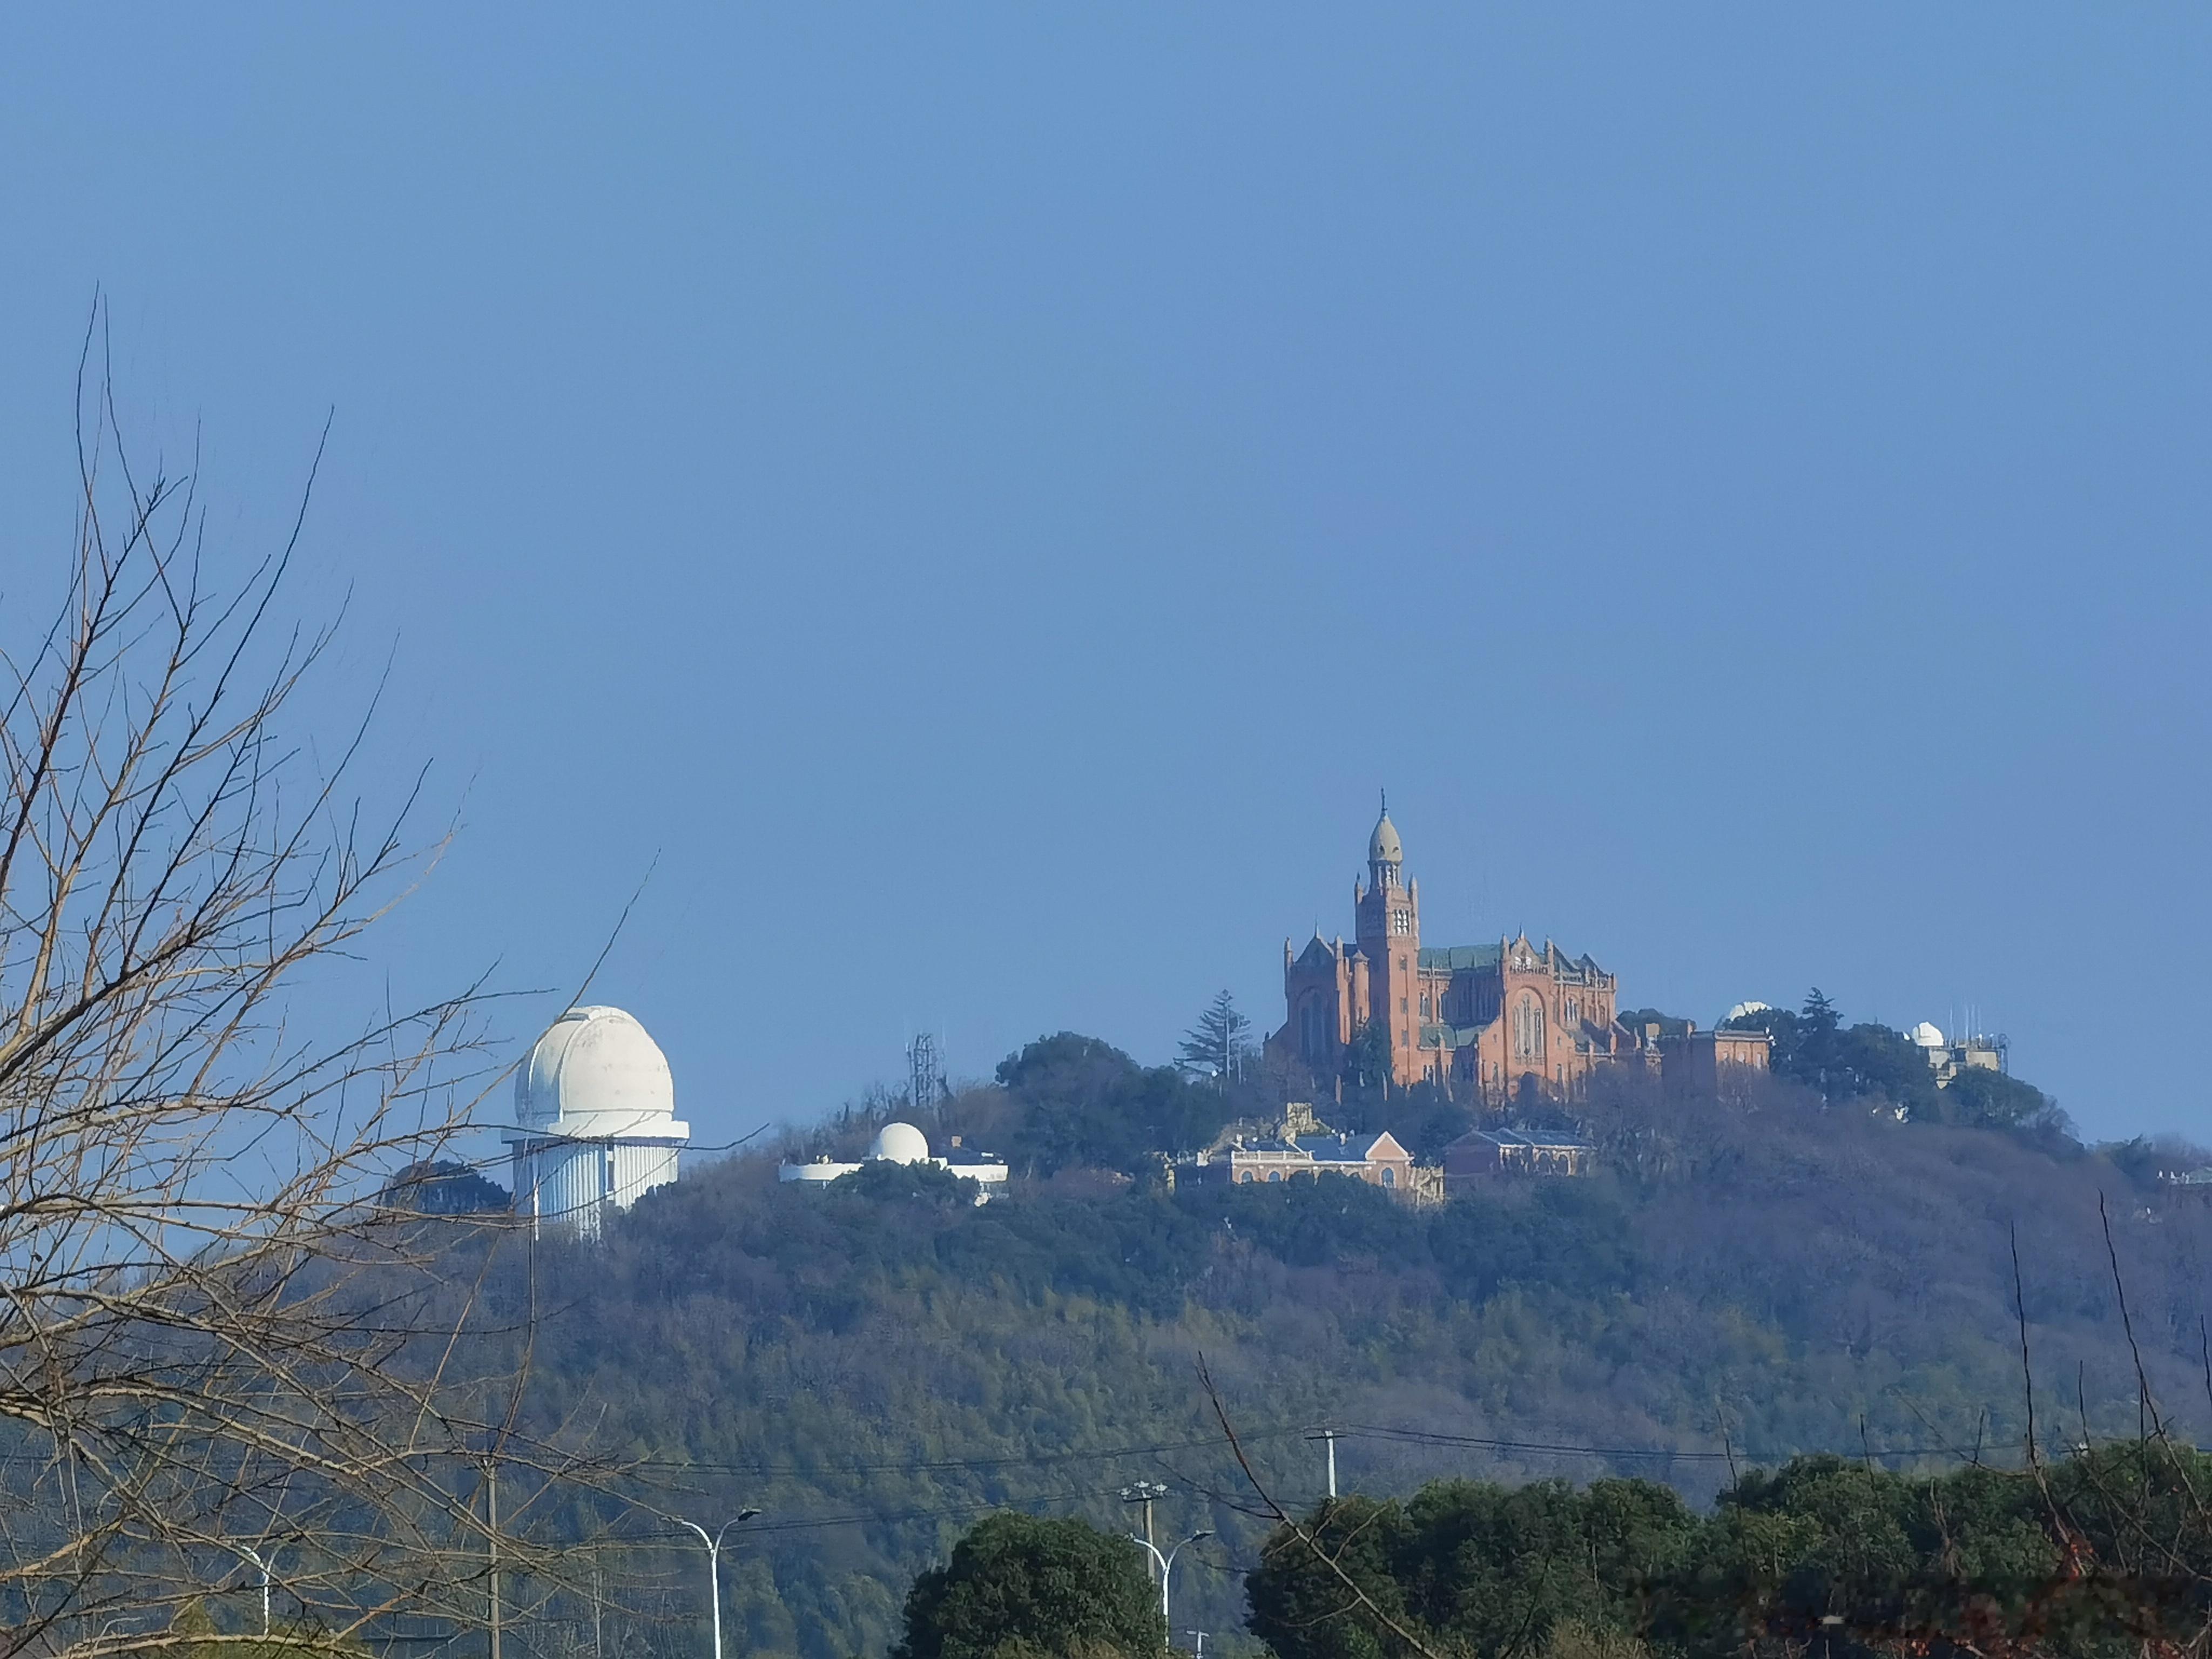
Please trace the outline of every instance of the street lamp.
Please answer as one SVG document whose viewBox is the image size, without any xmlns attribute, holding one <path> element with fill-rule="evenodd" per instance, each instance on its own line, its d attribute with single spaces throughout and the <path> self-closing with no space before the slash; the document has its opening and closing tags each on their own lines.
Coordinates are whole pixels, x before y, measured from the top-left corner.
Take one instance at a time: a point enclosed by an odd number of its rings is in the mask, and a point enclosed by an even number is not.
<svg viewBox="0 0 2212 1659">
<path fill-rule="evenodd" d="M 1169 1605 L 1169 1579 L 1173 1563 L 1182 1548 L 1191 1543 L 1215 1535 L 1212 1529 L 1200 1529 L 1191 1534 L 1175 1546 L 1164 1556 L 1149 1540 L 1133 1533 L 1128 1535 L 1148 1551 L 1160 1569 L 1161 1603 L 1164 1631 L 1164 1642 L 1171 1643 L 1172 1625 Z"/>
<path fill-rule="evenodd" d="M 229 1547 L 259 1571 L 262 1608 L 262 1632 L 265 1635 L 270 1632 L 271 1622 L 271 1583 L 270 1566 L 268 1559 L 250 1545 L 233 1542 Z"/>
<path fill-rule="evenodd" d="M 757 1509 L 749 1507 L 742 1509 L 710 1537 L 702 1525 L 681 1517 L 674 1517 L 680 1524 L 694 1532 L 706 1547 L 709 1560 L 713 1642 L 713 1659 L 722 1659 L 722 1650 L 718 1575 L 719 1551 L 724 1538 L 730 1528 L 757 1516 L 761 1513 Z"/>
</svg>

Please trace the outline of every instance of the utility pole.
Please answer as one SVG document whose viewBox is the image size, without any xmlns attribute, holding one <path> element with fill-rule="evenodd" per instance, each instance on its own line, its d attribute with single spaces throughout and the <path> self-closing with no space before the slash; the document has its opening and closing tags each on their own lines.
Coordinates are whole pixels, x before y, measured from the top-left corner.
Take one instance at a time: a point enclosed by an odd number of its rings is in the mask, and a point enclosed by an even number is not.
<svg viewBox="0 0 2212 1659">
<path fill-rule="evenodd" d="M 1155 1542 L 1152 1508 L 1154 1502 L 1170 1496 L 1171 1489 L 1161 1483 L 1139 1480 L 1132 1485 L 1119 1489 L 1118 1497 L 1126 1504 L 1142 1505 L 1144 1533 L 1143 1540 L 1156 1559 L 1158 1554 Z"/>
<path fill-rule="evenodd" d="M 677 1516 L 679 1524 L 693 1531 L 706 1547 L 709 1561 L 710 1599 L 712 1612 L 713 1659 L 723 1659 L 719 1589 L 719 1552 L 725 1536 L 731 1528 L 760 1515 L 758 1509 L 747 1507 L 726 1522 L 710 1537 L 701 1524 Z"/>
<path fill-rule="evenodd" d="M 1334 1444 L 1337 1435 L 1333 1428 L 1325 1427 L 1306 1437 L 1309 1441 L 1321 1441 L 1326 1444 L 1328 1497 L 1334 1501 L 1339 1497 Z"/>
<path fill-rule="evenodd" d="M 501 1594 L 498 1546 L 499 1528 L 495 1457 L 487 1455 L 483 1461 L 487 1488 L 488 1523 L 490 1558 L 489 1581 L 489 1659 L 501 1659 Z"/>
<path fill-rule="evenodd" d="M 592 1605 L 594 1639 L 593 1647 L 594 1659 L 603 1659 L 603 1635 L 602 1613 L 604 1597 L 601 1553 L 596 1542 L 592 1551 Z"/>
</svg>

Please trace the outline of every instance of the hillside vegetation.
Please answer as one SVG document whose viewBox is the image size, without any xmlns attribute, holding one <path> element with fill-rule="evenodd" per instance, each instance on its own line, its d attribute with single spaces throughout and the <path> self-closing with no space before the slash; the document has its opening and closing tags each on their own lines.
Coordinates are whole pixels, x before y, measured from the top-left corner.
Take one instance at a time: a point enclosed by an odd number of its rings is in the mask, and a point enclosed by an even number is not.
<svg viewBox="0 0 2212 1659">
<path fill-rule="evenodd" d="M 720 1519 L 747 1504 L 766 1511 L 723 1567 L 736 1647 L 820 1659 L 889 1650 L 908 1583 L 989 1505 L 1130 1523 L 1113 1489 L 1139 1478 L 1166 1482 L 1162 1542 L 1212 1526 L 1176 1571 L 1176 1625 L 1234 1638 L 1264 1528 L 1198 1380 L 1201 1355 L 1264 1485 L 1292 1510 L 1321 1495 L 1323 1464 L 1311 1428 L 1336 1425 L 1342 1490 L 1386 1498 L 1437 1478 L 1645 1477 L 1704 1504 L 1740 1466 L 1822 1449 L 1893 1468 L 2019 1460 L 2023 1392 L 2011 1262 L 2014 1226 L 2045 1437 L 2135 1431 L 2137 1397 L 2099 1207 L 2105 1202 L 2151 1386 L 2185 1429 L 2212 1430 L 2201 1324 L 2212 1214 L 2154 1178 L 2185 1151 L 2081 1148 L 2045 1111 L 1994 1130 L 1779 1077 L 1728 1099 L 1669 1101 L 1641 1073 L 1613 1075 L 1571 1115 L 1601 1150 L 1600 1173 L 1583 1182 L 1505 1182 L 1428 1212 L 1340 1177 L 1261 1188 L 1165 1188 L 1151 1152 L 1200 1144 L 1245 1102 L 1065 1036 L 1011 1060 L 999 1084 L 943 1102 L 925 1127 L 1012 1153 L 1018 1175 L 1006 1198 L 978 1209 L 963 1184 L 930 1170 L 876 1165 L 821 1191 L 778 1186 L 770 1153 L 696 1170 L 619 1218 L 600 1246 L 541 1245 L 531 1423 L 583 1423 L 635 1468 L 633 1492 L 653 1510 Z M 623 1544 L 623 1641 L 646 1650 L 695 1650 L 698 1565 L 613 1504 L 576 1498 L 540 1507 L 530 1524 L 579 1538 L 611 1527 Z M 1464 1109 L 1417 1091 L 1340 1109 L 1429 1152 L 1469 1121 Z M 497 1305 L 520 1308 L 523 1252 L 509 1242 L 490 1281 Z M 857 1109 L 807 1140 L 850 1150 L 883 1113 Z"/>
<path fill-rule="evenodd" d="M 1546 1659 L 1871 1659 L 1877 1655 L 2039 1654 L 2075 1659 L 2128 1659 L 2196 1651 L 2206 1633 L 2205 1583 L 2212 1574 L 2212 1458 L 2154 1436 L 2007 1472 L 1972 1464 L 1938 1474 L 1908 1476 L 1830 1455 L 1798 1458 L 1775 1474 L 1749 1470 L 1700 1516 L 1668 1489 L 1644 1480 L 1540 1481 L 1512 1488 L 1477 1481 L 1434 1481 L 1406 1502 L 1357 1498 L 1323 1505 L 1272 1535 L 1247 1583 L 1252 1627 L 1279 1659 L 1425 1659 L 1425 1656 L 1525 1654 Z"/>
</svg>

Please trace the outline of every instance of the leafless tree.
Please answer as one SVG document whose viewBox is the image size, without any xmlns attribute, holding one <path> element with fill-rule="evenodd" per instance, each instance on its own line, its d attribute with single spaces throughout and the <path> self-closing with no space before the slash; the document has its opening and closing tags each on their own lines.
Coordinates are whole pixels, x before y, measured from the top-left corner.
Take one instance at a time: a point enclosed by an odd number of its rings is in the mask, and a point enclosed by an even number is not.
<svg viewBox="0 0 2212 1659">
<path fill-rule="evenodd" d="M 509 1505 L 550 1474 L 549 1452 L 511 1436 L 513 1381 L 468 1372 L 467 1303 L 431 1268 L 454 1234 L 396 1218 L 378 1199 L 396 1172 L 445 1152 L 491 1071 L 478 1039 L 479 991 L 356 1018 L 331 1036 L 326 968 L 358 964 L 373 928 L 436 853 L 409 828 L 422 780 L 380 821 L 350 798 L 362 728 L 325 764 L 292 731 L 303 684 L 332 637 L 284 621 L 286 576 L 299 536 L 221 580 L 190 475 L 143 470 L 121 437 L 97 325 L 79 375 L 77 517 L 67 597 L 51 622 L 0 659 L 0 1650 L 96 1655 L 176 1647 L 176 1610 L 214 1589 L 242 1588 L 255 1643 L 264 1564 L 279 1644 L 335 1644 L 398 1613 L 483 1620 L 497 1555 L 520 1567 L 527 1553 L 490 1535 L 483 1458 L 511 1462 Z"/>
</svg>

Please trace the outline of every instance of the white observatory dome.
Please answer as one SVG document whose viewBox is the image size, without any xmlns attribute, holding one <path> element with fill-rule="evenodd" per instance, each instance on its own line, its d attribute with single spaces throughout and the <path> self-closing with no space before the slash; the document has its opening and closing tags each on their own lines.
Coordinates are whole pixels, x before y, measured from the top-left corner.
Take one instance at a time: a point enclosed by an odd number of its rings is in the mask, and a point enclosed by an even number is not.
<svg viewBox="0 0 2212 1659">
<path fill-rule="evenodd" d="M 1907 1035 L 1914 1043 L 1925 1048 L 1939 1048 L 1947 1046 L 1943 1032 L 1930 1022 L 1923 1021 L 1913 1028 Z"/>
<path fill-rule="evenodd" d="M 1723 1022 L 1735 1020 L 1754 1013 L 1770 1011 L 1770 1005 L 1759 1000 L 1748 1000 L 1740 1002 L 1730 1008 Z"/>
<path fill-rule="evenodd" d="M 869 1153 L 870 1159 L 907 1164 L 927 1162 L 931 1155 L 926 1135 L 915 1127 L 900 1121 L 885 1124 L 875 1139 Z"/>
<path fill-rule="evenodd" d="M 570 1008 L 540 1036 L 516 1077 L 517 1123 L 573 1137 L 683 1136 L 687 1128 L 672 1122 L 675 1107 L 672 1074 L 664 1054 L 636 1019 L 618 1007 L 588 1006 Z"/>
</svg>

